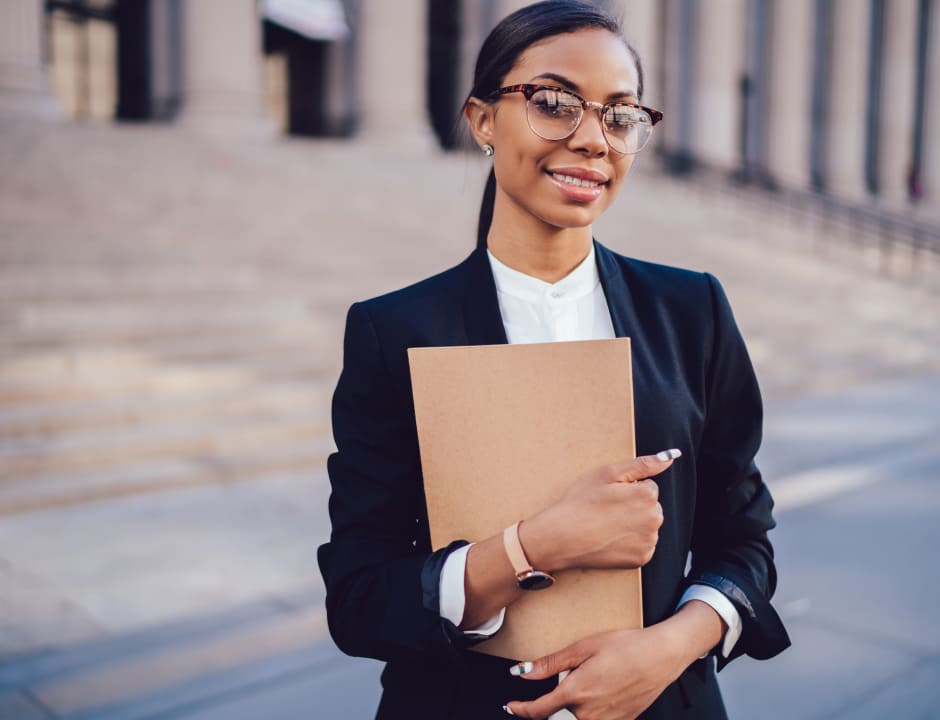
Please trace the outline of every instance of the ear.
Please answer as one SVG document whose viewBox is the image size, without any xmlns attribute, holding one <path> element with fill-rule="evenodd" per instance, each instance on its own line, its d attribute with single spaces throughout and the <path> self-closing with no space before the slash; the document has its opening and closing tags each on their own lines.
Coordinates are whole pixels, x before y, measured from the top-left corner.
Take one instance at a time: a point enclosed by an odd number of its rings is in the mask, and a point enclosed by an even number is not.
<svg viewBox="0 0 940 720">
<path fill-rule="evenodd" d="M 464 114 L 471 132 L 478 146 L 492 142 L 495 109 L 493 105 L 486 103 L 475 97 L 470 97 L 464 107 Z"/>
</svg>

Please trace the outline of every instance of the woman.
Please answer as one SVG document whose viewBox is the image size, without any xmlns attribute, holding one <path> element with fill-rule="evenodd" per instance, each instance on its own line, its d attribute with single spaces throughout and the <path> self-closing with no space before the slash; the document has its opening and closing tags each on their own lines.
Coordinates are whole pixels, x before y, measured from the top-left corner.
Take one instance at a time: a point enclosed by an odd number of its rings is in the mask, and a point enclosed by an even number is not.
<svg viewBox="0 0 940 720">
<path fill-rule="evenodd" d="M 462 264 L 416 285 L 351 306 L 347 320 L 343 370 L 334 396 L 333 421 L 337 451 L 330 458 L 332 536 L 320 550 L 331 634 L 344 653 L 387 660 L 378 718 L 570 717 L 599 718 L 725 718 L 711 653 L 720 667 L 741 653 L 764 659 L 782 651 L 790 641 L 769 601 L 777 581 L 767 531 L 773 527 L 771 499 L 752 460 L 760 443 L 761 403 L 753 370 L 724 294 L 714 277 L 620 257 L 593 240 L 591 223 L 612 201 L 661 114 L 642 105 L 643 80 L 639 57 L 626 43 L 616 21 L 595 6 L 572 0 L 548 0 L 519 10 L 496 26 L 481 49 L 465 115 L 474 138 L 494 164 L 480 213 L 479 246 Z M 431 553 L 406 352 L 409 347 L 609 338 L 632 337 L 638 458 L 577 477 L 562 500 L 504 533 L 471 545 L 462 539 Z M 500 630 L 503 609 L 527 592 L 510 558 L 513 542 L 529 570 L 546 573 L 572 567 L 643 567 L 645 629 L 596 635 L 547 658 L 507 661 L 468 651 L 471 644 Z"/>
</svg>

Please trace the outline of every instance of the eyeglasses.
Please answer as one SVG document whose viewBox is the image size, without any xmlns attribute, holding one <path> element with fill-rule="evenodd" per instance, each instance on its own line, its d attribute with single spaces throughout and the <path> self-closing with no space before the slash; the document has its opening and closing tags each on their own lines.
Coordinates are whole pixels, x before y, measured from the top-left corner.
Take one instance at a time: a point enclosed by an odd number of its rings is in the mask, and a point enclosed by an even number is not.
<svg viewBox="0 0 940 720">
<path fill-rule="evenodd" d="M 587 110 L 597 108 L 601 112 L 603 134 L 611 149 L 620 154 L 635 154 L 644 148 L 652 134 L 653 126 L 662 120 L 664 114 L 651 108 L 624 102 L 616 102 L 603 104 L 586 100 L 574 92 L 557 87 L 528 84 L 516 84 L 499 89 L 490 95 L 489 99 L 494 100 L 505 94 L 522 93 L 526 99 L 526 116 L 528 125 L 534 134 L 545 140 L 558 141 L 568 138 L 577 130 Z"/>
</svg>

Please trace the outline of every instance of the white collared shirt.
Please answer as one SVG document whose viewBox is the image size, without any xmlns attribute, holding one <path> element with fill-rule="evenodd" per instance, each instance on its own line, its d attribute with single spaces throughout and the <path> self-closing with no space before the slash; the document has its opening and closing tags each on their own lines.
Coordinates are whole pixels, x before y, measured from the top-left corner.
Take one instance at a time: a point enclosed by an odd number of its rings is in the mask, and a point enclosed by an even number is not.
<svg viewBox="0 0 940 720">
<path fill-rule="evenodd" d="M 556 283 L 549 283 L 508 267 L 487 250 L 497 292 L 499 307 L 509 344 L 524 343 L 608 339 L 615 338 L 615 333 L 596 265 L 593 243 L 589 254 L 575 269 Z M 469 545 L 458 549 L 447 557 L 441 572 L 439 591 L 441 616 L 459 626 L 463 618 L 465 603 L 464 581 Z M 721 648 L 722 655 L 727 657 L 741 635 L 742 627 L 740 616 L 732 603 L 719 591 L 705 585 L 692 585 L 682 596 L 676 609 L 692 599 L 701 600 L 713 608 L 728 626 Z M 479 638 L 489 637 L 500 629 L 505 615 L 505 607 L 483 625 L 464 631 L 467 635 Z"/>
</svg>

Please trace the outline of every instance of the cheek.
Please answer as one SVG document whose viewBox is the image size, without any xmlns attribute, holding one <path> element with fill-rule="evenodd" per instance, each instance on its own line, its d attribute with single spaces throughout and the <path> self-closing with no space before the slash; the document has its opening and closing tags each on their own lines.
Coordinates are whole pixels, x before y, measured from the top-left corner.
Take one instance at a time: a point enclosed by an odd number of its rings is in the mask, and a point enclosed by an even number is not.
<svg viewBox="0 0 940 720">
<path fill-rule="evenodd" d="M 543 147 L 544 141 L 523 136 L 503 141 L 502 150 L 497 149 L 494 159 L 494 168 L 498 179 L 503 187 L 507 189 L 512 188 L 518 193 L 525 193 L 539 177 L 542 172 L 543 160 L 550 154 L 552 147 Z"/>
<path fill-rule="evenodd" d="M 615 167 L 615 178 L 611 183 L 609 190 L 609 201 L 614 199 L 620 191 L 631 169 L 634 159 L 632 156 L 628 156 L 617 163 Z"/>
</svg>

